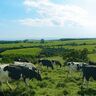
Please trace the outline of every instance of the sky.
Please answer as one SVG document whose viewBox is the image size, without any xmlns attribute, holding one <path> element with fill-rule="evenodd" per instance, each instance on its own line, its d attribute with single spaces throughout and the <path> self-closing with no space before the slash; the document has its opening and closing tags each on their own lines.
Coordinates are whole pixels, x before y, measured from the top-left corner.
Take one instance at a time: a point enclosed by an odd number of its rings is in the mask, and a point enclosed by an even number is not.
<svg viewBox="0 0 96 96">
<path fill-rule="evenodd" d="M 0 0 L 0 40 L 13 40 L 32 39 L 51 39 L 70 38 L 95 38 L 96 36 L 96 10 L 95 12 L 96 6 L 96 0 Z"/>
</svg>

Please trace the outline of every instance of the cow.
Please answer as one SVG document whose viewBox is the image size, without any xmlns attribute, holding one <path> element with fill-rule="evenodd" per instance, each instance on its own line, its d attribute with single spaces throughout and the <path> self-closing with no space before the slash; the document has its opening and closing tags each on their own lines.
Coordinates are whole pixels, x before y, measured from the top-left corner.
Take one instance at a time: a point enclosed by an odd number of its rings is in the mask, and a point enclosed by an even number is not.
<svg viewBox="0 0 96 96">
<path fill-rule="evenodd" d="M 96 80 L 96 66 L 95 65 L 83 64 L 82 66 L 78 66 L 81 70 L 82 68 L 82 76 L 83 84 L 84 84 L 86 80 L 87 82 L 87 88 L 88 86 L 88 85 L 90 78 L 94 78 L 92 79 Z"/>
<path fill-rule="evenodd" d="M 68 65 L 67 77 L 69 77 L 69 74 L 72 78 L 72 72 L 77 71 L 82 71 L 82 68 L 81 68 L 83 64 L 85 65 L 86 64 L 87 66 L 87 63 L 81 62 L 66 62 L 67 67 Z M 80 74 L 81 76 L 81 73 Z"/>
<path fill-rule="evenodd" d="M 80 69 L 80 65 L 81 67 L 84 63 L 84 65 L 88 63 L 82 62 L 67 62 L 67 66 L 69 67 L 69 70 L 79 71 Z"/>
<path fill-rule="evenodd" d="M 30 79 L 29 80 L 34 78 L 38 80 L 42 80 L 41 75 L 39 71 L 37 71 L 30 69 L 29 68 L 25 66 L 13 65 L 8 65 L 1 68 L 0 66 L 1 69 L 0 70 L 0 82 L 2 83 L 3 82 L 7 82 L 8 85 L 11 90 L 12 90 L 12 86 L 11 88 L 8 82 L 14 80 L 18 80 L 23 79 L 23 81 L 24 81 L 26 85 L 28 85 L 26 81 L 26 79 Z M 4 79 L 5 78 L 5 80 L 1 80 Z"/>
<path fill-rule="evenodd" d="M 48 69 L 48 67 L 52 68 L 52 71 L 54 69 L 53 64 L 50 60 L 45 60 L 47 59 L 43 60 L 38 60 L 38 62 L 42 64 L 42 65 L 47 67 Z"/>
<path fill-rule="evenodd" d="M 62 64 L 57 60 L 52 60 L 52 63 L 56 64 L 54 65 L 59 65 L 61 69 Z"/>
<path fill-rule="evenodd" d="M 83 80 L 86 79 L 84 80 L 89 81 L 91 77 L 95 80 L 96 80 L 96 66 L 92 65 L 84 65 L 80 68 L 82 68 L 83 76 Z"/>
<path fill-rule="evenodd" d="M 14 65 L 25 66 L 29 68 L 30 69 L 35 70 L 33 71 L 38 70 L 34 64 L 26 62 L 19 62 L 15 61 L 14 64 Z"/>
</svg>

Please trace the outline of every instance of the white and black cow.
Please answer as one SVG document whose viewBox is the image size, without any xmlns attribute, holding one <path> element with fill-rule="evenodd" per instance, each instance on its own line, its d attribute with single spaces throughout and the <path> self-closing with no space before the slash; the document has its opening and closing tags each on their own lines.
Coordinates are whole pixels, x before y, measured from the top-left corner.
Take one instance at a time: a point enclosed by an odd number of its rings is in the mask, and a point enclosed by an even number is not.
<svg viewBox="0 0 96 96">
<path fill-rule="evenodd" d="M 81 68 L 78 67 L 81 67 L 84 63 L 84 65 L 88 63 L 80 62 L 67 62 L 67 66 L 68 66 L 70 71 L 74 70 L 72 71 L 77 71 Z"/>
<path fill-rule="evenodd" d="M 40 75 L 39 71 L 31 69 L 25 66 L 14 65 L 4 64 L 5 65 L 1 65 L 0 68 L 0 81 L 1 83 L 10 81 L 15 80 L 17 80 L 24 79 L 22 80 L 26 83 L 24 84 L 27 84 L 26 81 L 27 78 L 30 79 L 36 78 L 37 80 L 41 80 L 41 73 Z M 9 85 L 10 89 L 11 89 L 11 88 Z"/>
<path fill-rule="evenodd" d="M 68 74 L 67 72 L 67 77 L 69 77 L 69 74 L 72 78 L 72 73 L 75 71 L 81 71 L 82 68 L 80 68 L 84 65 L 82 64 L 86 65 L 85 64 L 87 65 L 87 63 L 81 62 L 67 62 L 66 64 L 68 67 L 68 72 L 67 70 Z M 81 73 L 80 74 L 81 76 Z"/>
<path fill-rule="evenodd" d="M 83 84 L 86 79 L 87 83 L 88 84 L 88 83 L 91 77 L 92 78 L 95 80 L 96 80 L 96 66 L 94 65 L 84 65 L 80 68 L 82 68 L 83 77 L 82 75 L 83 82 Z M 88 86 L 89 85 L 87 85 L 87 86 Z"/>
</svg>

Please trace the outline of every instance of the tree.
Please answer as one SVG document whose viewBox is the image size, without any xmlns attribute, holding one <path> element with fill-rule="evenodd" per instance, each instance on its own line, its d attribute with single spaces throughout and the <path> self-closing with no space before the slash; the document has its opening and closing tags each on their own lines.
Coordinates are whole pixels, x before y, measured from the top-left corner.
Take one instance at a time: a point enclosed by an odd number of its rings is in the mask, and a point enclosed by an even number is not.
<svg viewBox="0 0 96 96">
<path fill-rule="evenodd" d="M 88 55 L 87 57 L 88 53 L 88 49 L 85 48 L 81 51 L 80 58 L 82 61 L 88 61 Z"/>
<path fill-rule="evenodd" d="M 40 43 L 45 43 L 45 40 L 43 39 L 41 39 Z"/>
<path fill-rule="evenodd" d="M 84 62 L 88 61 L 88 55 L 87 57 L 88 53 L 88 49 L 78 50 L 73 49 L 68 52 L 65 52 L 63 55 L 63 59 L 65 59 L 67 61 L 80 61 L 78 62 L 84 61 Z"/>
</svg>

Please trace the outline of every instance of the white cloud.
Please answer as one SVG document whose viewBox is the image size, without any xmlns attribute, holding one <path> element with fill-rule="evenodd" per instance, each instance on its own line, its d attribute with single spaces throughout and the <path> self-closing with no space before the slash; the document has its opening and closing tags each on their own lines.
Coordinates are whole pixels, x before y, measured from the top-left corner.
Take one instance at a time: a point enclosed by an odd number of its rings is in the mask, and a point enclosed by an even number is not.
<svg viewBox="0 0 96 96">
<path fill-rule="evenodd" d="M 20 20 L 19 21 L 22 25 L 31 26 L 53 26 L 53 22 L 52 24 L 51 20 L 47 19 L 34 19 L 29 18 Z"/>
<path fill-rule="evenodd" d="M 88 12 L 80 7 L 75 5 L 66 5 L 56 4 L 52 2 L 50 1 L 52 0 L 24 0 L 24 6 L 29 10 L 27 11 L 31 12 L 31 9 L 34 8 L 35 8 L 39 16 L 39 19 L 37 16 L 37 19 L 28 18 L 26 19 L 20 20 L 21 24 L 32 26 L 37 26 L 44 25 L 51 26 L 55 25 L 56 27 L 56 25 L 60 26 L 64 26 L 65 22 L 70 21 L 74 22 L 82 26 L 90 26 L 90 23 L 88 23 L 92 20 L 89 20 L 88 16 Z"/>
</svg>

